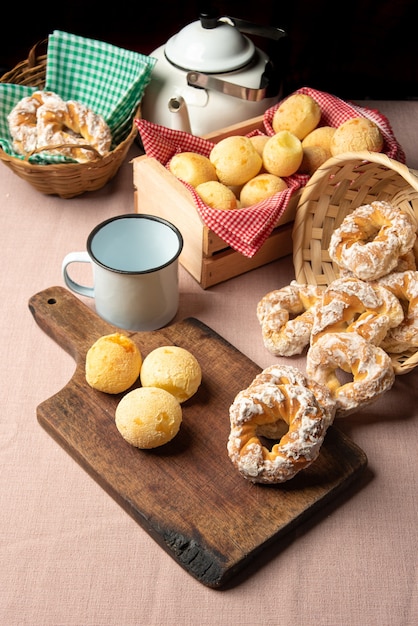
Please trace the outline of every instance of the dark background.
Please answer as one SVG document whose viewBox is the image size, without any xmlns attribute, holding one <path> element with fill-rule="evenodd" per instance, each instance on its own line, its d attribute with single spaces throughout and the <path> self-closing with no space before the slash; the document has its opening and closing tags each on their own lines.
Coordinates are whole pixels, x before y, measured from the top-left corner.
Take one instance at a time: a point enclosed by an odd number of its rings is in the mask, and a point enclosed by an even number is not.
<svg viewBox="0 0 418 626">
<path fill-rule="evenodd" d="M 418 74 L 416 24 L 414 12 L 415 0 L 367 0 L 338 3 L 333 0 L 290 0 L 286 2 L 274 0 L 211 2 L 221 15 L 228 15 L 250 20 L 261 25 L 273 25 L 284 29 L 288 34 L 287 39 L 275 44 L 268 40 L 253 38 L 254 42 L 268 53 L 275 61 L 278 73 L 283 77 L 284 95 L 304 85 L 329 92 L 346 99 L 418 99 Z M 24 3 L 9 3 L 8 18 L 2 20 L 2 37 L 0 45 L 0 66 L 2 74 L 26 58 L 31 47 L 55 29 L 59 29 L 79 35 L 98 39 L 148 55 L 187 24 L 198 19 L 199 10 L 210 8 L 208 3 L 186 0 L 181 3 L 151 0 L 132 2 L 117 0 L 109 7 L 103 3 L 74 0 L 62 3 L 45 1 L 25 7 Z"/>
</svg>

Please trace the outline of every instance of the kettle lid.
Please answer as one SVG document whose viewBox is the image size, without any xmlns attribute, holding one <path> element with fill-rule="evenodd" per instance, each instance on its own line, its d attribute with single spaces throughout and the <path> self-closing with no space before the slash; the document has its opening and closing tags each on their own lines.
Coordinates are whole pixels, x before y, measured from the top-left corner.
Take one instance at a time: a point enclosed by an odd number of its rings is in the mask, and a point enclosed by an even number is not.
<svg viewBox="0 0 418 626">
<path fill-rule="evenodd" d="M 184 70 L 194 70 L 209 73 L 221 73 L 235 70 L 248 64 L 253 58 L 255 51 L 255 45 L 236 28 L 226 22 L 218 21 L 215 28 L 206 28 L 202 25 L 202 21 L 197 21 L 189 24 L 168 40 L 165 46 L 165 55 L 172 64 Z"/>
</svg>

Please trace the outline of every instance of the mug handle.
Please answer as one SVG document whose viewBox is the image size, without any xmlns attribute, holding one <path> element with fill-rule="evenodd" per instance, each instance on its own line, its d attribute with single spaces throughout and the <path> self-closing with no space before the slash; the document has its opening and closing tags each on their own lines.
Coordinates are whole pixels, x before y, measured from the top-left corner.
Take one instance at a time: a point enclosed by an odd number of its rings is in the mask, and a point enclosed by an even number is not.
<svg viewBox="0 0 418 626">
<path fill-rule="evenodd" d="M 62 264 L 62 273 L 65 283 L 70 290 L 81 295 L 93 298 L 94 296 L 94 287 L 85 286 L 80 284 L 76 282 L 69 276 L 68 271 L 68 266 L 73 263 L 91 263 L 91 259 L 86 251 L 80 252 L 72 252 L 67 254 L 64 258 Z"/>
</svg>

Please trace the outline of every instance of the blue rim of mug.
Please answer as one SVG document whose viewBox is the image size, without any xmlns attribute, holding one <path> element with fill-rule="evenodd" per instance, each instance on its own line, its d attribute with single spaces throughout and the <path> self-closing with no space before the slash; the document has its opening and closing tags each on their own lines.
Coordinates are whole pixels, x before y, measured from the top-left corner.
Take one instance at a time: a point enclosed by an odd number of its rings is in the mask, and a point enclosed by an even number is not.
<svg viewBox="0 0 418 626">
<path fill-rule="evenodd" d="M 136 213 L 129 213 L 127 214 L 123 214 L 112 217 L 98 224 L 90 233 L 87 240 L 87 252 L 96 263 L 105 269 L 116 273 L 125 274 L 145 274 L 158 271 L 170 265 L 178 258 L 182 251 L 184 244 L 184 240 L 182 234 L 176 226 L 167 220 L 158 216 L 148 214 Z M 92 242 L 96 234 L 104 227 L 108 224 L 123 219 L 145 219 L 158 222 L 170 228 L 177 236 L 179 244 L 177 252 L 165 263 L 157 267 L 154 267 L 147 270 L 122 270 L 113 268 L 100 261 L 92 251 Z"/>
</svg>

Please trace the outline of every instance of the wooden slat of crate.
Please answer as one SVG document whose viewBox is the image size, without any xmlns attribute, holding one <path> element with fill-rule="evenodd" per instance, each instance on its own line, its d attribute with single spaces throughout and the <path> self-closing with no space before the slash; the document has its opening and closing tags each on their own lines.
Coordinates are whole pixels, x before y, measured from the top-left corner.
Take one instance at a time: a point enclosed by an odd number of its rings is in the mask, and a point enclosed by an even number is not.
<svg viewBox="0 0 418 626">
<path fill-rule="evenodd" d="M 252 258 L 248 258 L 230 248 L 229 248 L 210 257 L 204 257 L 202 261 L 201 276 L 200 283 L 204 289 L 215 285 L 226 280 L 240 275 L 248 271 L 255 269 L 292 253 L 292 237 L 293 221 L 288 224 L 276 228 L 259 251 Z"/>
<path fill-rule="evenodd" d="M 229 126 L 219 130 L 214 131 L 208 134 L 204 135 L 204 138 L 215 143 L 216 143 L 225 138 L 234 135 L 247 135 L 255 130 L 260 130 L 264 133 L 263 124 L 263 116 L 261 115 Z"/>
</svg>

